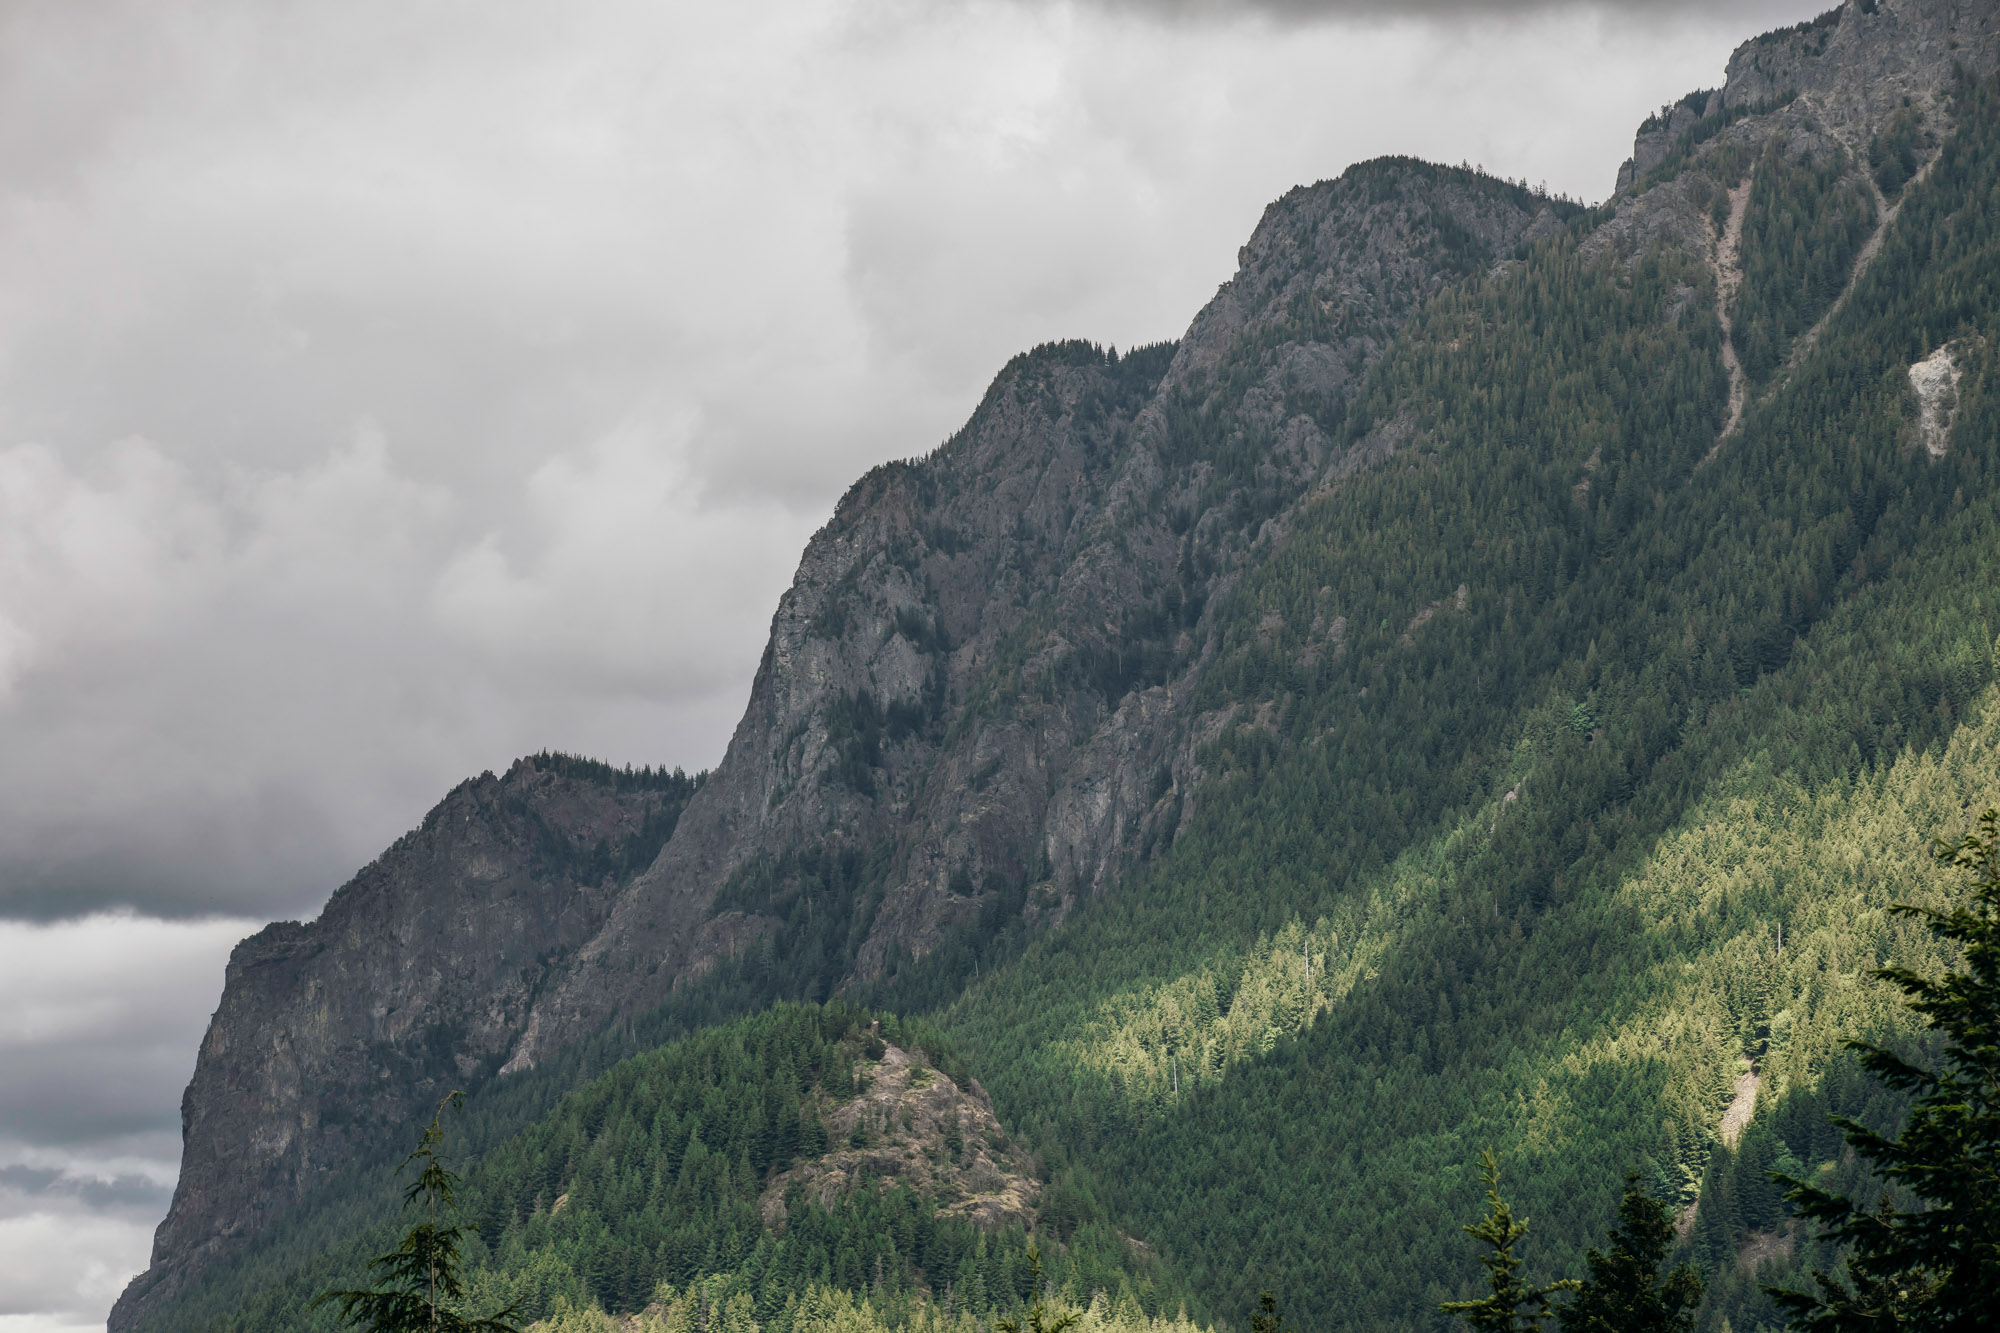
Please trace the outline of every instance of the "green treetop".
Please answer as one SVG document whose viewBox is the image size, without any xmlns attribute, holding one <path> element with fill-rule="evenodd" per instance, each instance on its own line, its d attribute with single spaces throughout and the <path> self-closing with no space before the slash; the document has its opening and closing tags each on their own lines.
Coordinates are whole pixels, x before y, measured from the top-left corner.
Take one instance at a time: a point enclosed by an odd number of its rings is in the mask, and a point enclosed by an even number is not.
<svg viewBox="0 0 2000 1333">
<path fill-rule="evenodd" d="M 1662 1280 L 1661 1268 L 1674 1242 L 1674 1224 L 1666 1206 L 1640 1189 L 1636 1175 L 1629 1175 L 1619 1207 L 1619 1223 L 1610 1232 L 1608 1253 L 1591 1246 L 1586 1255 L 1587 1277 L 1578 1287 L 1573 1301 L 1555 1310 L 1562 1333 L 1691 1333 L 1704 1284 L 1692 1267 L 1679 1266 Z"/>
<path fill-rule="evenodd" d="M 368 1333 L 519 1333 L 504 1321 L 512 1312 L 511 1307 L 490 1317 L 467 1317 L 455 1309 L 465 1298 L 458 1242 L 465 1229 L 449 1220 L 455 1210 L 454 1191 L 459 1179 L 443 1162 L 441 1118 L 444 1107 L 461 1105 L 463 1095 L 455 1090 L 441 1101 L 418 1146 L 398 1168 L 398 1174 L 414 1162 L 423 1163 L 404 1195 L 405 1207 L 421 1204 L 422 1216 L 395 1251 L 374 1258 L 370 1265 L 380 1276 L 370 1289 L 327 1290 L 313 1304 L 338 1303 L 343 1320 Z"/>
<path fill-rule="evenodd" d="M 1575 1282 L 1561 1281 L 1542 1287 L 1529 1286 L 1519 1275 L 1520 1261 L 1513 1248 L 1529 1229 L 1526 1220 L 1516 1220 L 1499 1191 L 1498 1158 L 1490 1148 L 1481 1153 L 1481 1166 L 1487 1185 L 1488 1212 L 1479 1224 L 1464 1227 L 1465 1232 L 1491 1249 L 1480 1261 L 1489 1273 L 1490 1294 L 1477 1300 L 1442 1303 L 1443 1313 L 1461 1315 L 1471 1327 L 1484 1333 L 1517 1333 L 1538 1328 L 1550 1313 L 1549 1296 L 1576 1288 Z"/>
</svg>

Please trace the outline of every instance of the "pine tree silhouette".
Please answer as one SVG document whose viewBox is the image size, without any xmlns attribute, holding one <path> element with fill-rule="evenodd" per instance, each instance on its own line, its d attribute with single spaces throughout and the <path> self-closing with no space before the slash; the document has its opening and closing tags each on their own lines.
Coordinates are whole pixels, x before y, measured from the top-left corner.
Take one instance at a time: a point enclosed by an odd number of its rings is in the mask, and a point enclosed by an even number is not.
<svg viewBox="0 0 2000 1333">
<path fill-rule="evenodd" d="M 505 1321 L 514 1312 L 512 1306 L 489 1317 L 466 1317 L 454 1308 L 465 1299 L 458 1242 L 465 1229 L 449 1220 L 455 1209 L 455 1187 L 460 1179 L 443 1162 L 441 1119 L 444 1109 L 462 1104 L 462 1093 L 454 1091 L 441 1100 L 416 1149 L 397 1168 L 398 1175 L 419 1159 L 423 1163 L 404 1195 L 404 1208 L 422 1203 L 422 1220 L 408 1231 L 397 1249 L 371 1260 L 370 1267 L 380 1274 L 372 1288 L 324 1291 L 311 1304 L 338 1303 L 342 1319 L 365 1333 L 520 1333 Z"/>
</svg>

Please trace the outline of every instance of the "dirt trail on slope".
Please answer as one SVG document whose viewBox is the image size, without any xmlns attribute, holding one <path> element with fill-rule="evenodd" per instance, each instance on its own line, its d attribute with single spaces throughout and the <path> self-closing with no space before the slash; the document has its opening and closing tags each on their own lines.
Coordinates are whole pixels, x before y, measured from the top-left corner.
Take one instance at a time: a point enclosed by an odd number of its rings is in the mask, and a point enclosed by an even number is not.
<svg viewBox="0 0 2000 1333">
<path fill-rule="evenodd" d="M 1722 355 L 1729 379 L 1728 416 L 1704 462 L 1714 457 L 1723 443 L 1739 426 L 1747 403 L 1747 378 L 1733 344 L 1732 309 L 1744 276 L 1741 265 L 1741 239 L 1751 182 L 1748 175 L 1729 194 L 1730 207 L 1726 222 L 1710 253 L 1709 264 L 1716 283 L 1717 311 L 1722 333 Z"/>
<path fill-rule="evenodd" d="M 1787 376 L 1811 354 L 1823 332 L 1842 309 L 1883 247 L 1887 233 L 1896 220 L 1904 203 L 1915 189 L 1924 182 L 1942 154 L 1934 150 L 1903 187 L 1896 202 L 1892 205 L 1864 168 L 1863 177 L 1875 205 L 1877 224 L 1857 252 L 1848 276 L 1840 293 L 1816 322 L 1797 338 L 1786 358 L 1784 372 Z M 1775 391 L 1783 376 L 1773 377 L 1765 398 Z M 1864 154 L 1857 159 L 1865 164 Z"/>
</svg>

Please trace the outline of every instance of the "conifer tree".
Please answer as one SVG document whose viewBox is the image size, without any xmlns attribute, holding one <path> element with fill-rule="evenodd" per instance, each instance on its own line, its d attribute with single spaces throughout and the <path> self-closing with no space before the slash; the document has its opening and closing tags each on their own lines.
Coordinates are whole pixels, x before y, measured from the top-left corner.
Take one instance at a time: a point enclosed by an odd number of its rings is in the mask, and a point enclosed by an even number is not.
<svg viewBox="0 0 2000 1333">
<path fill-rule="evenodd" d="M 1817 1293 L 1767 1289 L 1800 1327 L 1816 1330 L 1907 1328 L 1965 1331 L 1991 1328 L 2000 1306 L 2000 811 L 1987 810 L 1975 831 L 1935 849 L 1940 862 L 1971 874 L 1972 902 L 1940 910 L 1899 903 L 1896 913 L 1925 920 L 1937 935 L 1957 947 L 1960 964 L 1935 981 L 1900 966 L 1880 969 L 1875 974 L 1896 984 L 1944 1042 L 1938 1069 L 1924 1068 L 1876 1045 L 1851 1043 L 1868 1072 L 1893 1089 L 1912 1094 L 1914 1105 L 1899 1137 L 1889 1139 L 1848 1118 L 1834 1117 L 1849 1144 L 1873 1165 L 1876 1174 L 1909 1190 L 1925 1205 L 1916 1211 L 1898 1210 L 1885 1195 L 1876 1210 L 1794 1178 L 1780 1177 L 1800 1213 L 1822 1225 L 1822 1237 L 1848 1243 L 1847 1279 L 1816 1271 Z"/>
<path fill-rule="evenodd" d="M 1665 1205 L 1641 1190 L 1635 1173 L 1629 1176 L 1619 1207 L 1619 1223 L 1610 1233 L 1608 1254 L 1592 1246 L 1586 1254 L 1587 1277 L 1578 1285 L 1573 1301 L 1556 1309 L 1556 1319 L 1563 1333 L 1691 1333 L 1704 1284 L 1693 1268 L 1682 1264 L 1662 1279 L 1661 1270 L 1674 1241 L 1673 1221 Z"/>
<path fill-rule="evenodd" d="M 1251 1333 L 1286 1333 L 1283 1316 L 1277 1310 L 1276 1298 L 1270 1290 L 1261 1291 L 1259 1299 L 1260 1312 L 1252 1316 L 1250 1323 Z"/>
<path fill-rule="evenodd" d="M 1491 1248 L 1480 1262 L 1488 1270 L 1491 1292 L 1478 1300 L 1442 1303 L 1441 1312 L 1461 1315 L 1472 1328 L 1483 1333 L 1521 1333 L 1538 1328 L 1551 1312 L 1549 1296 L 1576 1288 L 1576 1282 L 1566 1280 L 1540 1287 L 1529 1286 L 1519 1275 L 1520 1260 L 1514 1253 L 1514 1245 L 1528 1232 L 1527 1220 L 1516 1220 L 1499 1191 L 1498 1158 L 1490 1148 L 1481 1153 L 1481 1167 L 1487 1186 L 1488 1212 L 1480 1223 L 1462 1228 L 1469 1235 Z"/>
<path fill-rule="evenodd" d="M 441 1115 L 446 1106 L 458 1107 L 463 1094 L 455 1090 L 441 1100 L 416 1149 L 398 1166 L 397 1175 L 419 1160 L 423 1163 L 404 1195 L 404 1207 L 422 1204 L 422 1219 L 406 1233 L 398 1249 L 372 1259 L 370 1266 L 380 1274 L 373 1288 L 329 1290 L 318 1295 L 311 1305 L 338 1303 L 342 1319 L 366 1333 L 519 1333 L 504 1321 L 513 1313 L 512 1306 L 489 1317 L 466 1317 L 454 1308 L 465 1299 L 458 1242 L 465 1229 L 449 1219 L 455 1210 L 455 1188 L 460 1178 L 445 1166 L 442 1156 Z"/>
<path fill-rule="evenodd" d="M 1073 1310 L 1066 1310 L 1059 1314 L 1052 1314 L 1043 1288 L 1041 1256 L 1038 1245 L 1031 1242 L 1025 1254 L 1031 1271 L 1034 1298 L 1024 1318 L 1006 1317 L 995 1320 L 995 1328 L 1001 1333 L 1062 1333 L 1078 1322 L 1079 1314 Z"/>
</svg>

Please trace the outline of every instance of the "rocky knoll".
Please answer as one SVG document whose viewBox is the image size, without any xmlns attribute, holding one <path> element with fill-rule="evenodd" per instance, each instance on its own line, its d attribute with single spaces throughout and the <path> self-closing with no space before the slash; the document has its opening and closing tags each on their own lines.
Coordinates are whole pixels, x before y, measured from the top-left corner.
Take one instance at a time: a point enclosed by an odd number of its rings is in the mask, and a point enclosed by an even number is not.
<svg viewBox="0 0 2000 1333">
<path fill-rule="evenodd" d="M 821 1115 L 833 1147 L 823 1155 L 795 1165 L 771 1178 L 758 1204 L 768 1226 L 783 1228 L 788 1202 L 796 1196 L 826 1207 L 855 1189 L 906 1186 L 939 1203 L 941 1212 L 990 1228 L 1011 1225 L 1033 1226 L 1040 1187 L 1027 1154 L 1013 1145 L 996 1120 L 989 1097 L 975 1080 L 963 1087 L 915 1053 L 879 1040 L 864 1086 L 853 1098 L 823 1106 Z"/>
</svg>

